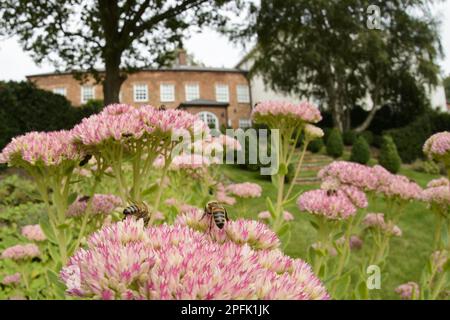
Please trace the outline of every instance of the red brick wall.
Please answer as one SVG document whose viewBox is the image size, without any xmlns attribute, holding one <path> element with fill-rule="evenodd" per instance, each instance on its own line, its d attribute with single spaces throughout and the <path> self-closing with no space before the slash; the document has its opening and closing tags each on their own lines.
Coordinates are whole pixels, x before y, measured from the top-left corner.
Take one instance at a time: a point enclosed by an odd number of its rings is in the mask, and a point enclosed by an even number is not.
<svg viewBox="0 0 450 320">
<path fill-rule="evenodd" d="M 236 72 L 197 71 L 169 70 L 167 71 L 142 71 L 129 75 L 121 88 L 121 102 L 132 105 L 149 104 L 156 106 L 163 104 L 168 108 L 175 108 L 185 101 L 185 85 L 189 83 L 198 83 L 200 88 L 200 99 L 216 100 L 215 89 L 215 84 L 227 84 L 229 88 L 229 104 L 225 118 L 230 120 L 233 127 L 237 127 L 239 123 L 239 119 L 249 119 L 251 111 L 251 103 L 237 103 L 237 85 L 250 85 L 244 73 Z M 31 76 L 27 78 L 39 87 L 46 90 L 62 87 L 66 88 L 66 97 L 70 100 L 73 105 L 77 106 L 81 104 L 81 84 L 69 74 L 61 74 L 57 75 L 51 75 Z M 175 85 L 175 102 L 160 102 L 160 84 L 169 83 Z M 133 84 L 147 84 L 149 97 L 149 101 L 141 103 L 134 102 L 133 89 Z M 103 90 L 101 84 L 95 84 L 95 99 L 103 99 Z M 190 112 L 199 112 L 207 108 L 191 108 Z M 222 117 L 219 113 L 219 120 L 222 124 Z M 211 108 L 214 113 L 219 109 Z M 88 81 L 87 84 L 93 84 L 93 81 Z"/>
</svg>

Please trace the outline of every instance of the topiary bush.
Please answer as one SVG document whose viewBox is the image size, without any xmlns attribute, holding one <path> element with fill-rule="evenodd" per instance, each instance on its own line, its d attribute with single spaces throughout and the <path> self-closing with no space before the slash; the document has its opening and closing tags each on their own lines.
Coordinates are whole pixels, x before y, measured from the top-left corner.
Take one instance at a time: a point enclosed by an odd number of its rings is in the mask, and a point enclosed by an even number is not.
<svg viewBox="0 0 450 320">
<path fill-rule="evenodd" d="M 367 164 L 370 159 L 370 148 L 367 142 L 363 136 L 359 136 L 354 144 L 352 148 L 351 154 L 350 161 L 355 162 L 362 164 Z"/>
<path fill-rule="evenodd" d="M 360 133 L 360 136 L 364 137 L 364 138 L 369 145 L 372 145 L 374 141 L 374 134 L 370 131 L 362 131 L 364 132 Z"/>
<path fill-rule="evenodd" d="M 323 139 L 321 138 L 313 140 L 309 143 L 307 149 L 313 153 L 317 153 L 320 152 L 324 145 Z"/>
<path fill-rule="evenodd" d="M 396 173 L 400 170 L 401 164 L 401 159 L 399 155 L 395 144 L 391 136 L 387 135 L 383 137 L 383 143 L 380 151 L 379 160 L 379 164 L 385 168 L 392 173 Z"/>
<path fill-rule="evenodd" d="M 346 146 L 352 146 L 355 142 L 357 138 L 357 136 L 356 132 L 352 131 L 347 131 L 343 133 L 343 141 Z"/>
<path fill-rule="evenodd" d="M 344 148 L 341 132 L 336 128 L 334 128 L 330 133 L 326 144 L 326 148 L 327 154 L 334 158 L 338 158 L 338 157 L 342 156 Z"/>
</svg>

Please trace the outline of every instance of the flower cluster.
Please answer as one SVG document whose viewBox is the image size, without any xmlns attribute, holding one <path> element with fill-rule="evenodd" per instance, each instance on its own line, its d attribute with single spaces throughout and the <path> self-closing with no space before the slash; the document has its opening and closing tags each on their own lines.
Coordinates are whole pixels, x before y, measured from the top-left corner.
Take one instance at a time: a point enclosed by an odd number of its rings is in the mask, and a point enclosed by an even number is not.
<svg viewBox="0 0 450 320">
<path fill-rule="evenodd" d="M 75 146 L 71 141 L 73 136 L 71 131 L 57 131 L 53 132 L 30 132 L 18 137 L 13 138 L 11 142 L 6 146 L 0 154 L 0 163 L 13 163 L 21 166 L 21 160 L 32 165 L 56 166 L 67 160 L 72 161 L 78 161 L 82 156 Z"/>
<path fill-rule="evenodd" d="M 238 245 L 233 242 L 219 243 L 212 241 L 203 234 L 184 226 L 173 226 L 163 225 L 145 229 L 141 220 L 128 219 L 104 228 L 93 235 L 88 241 L 88 248 L 78 250 L 61 272 L 61 277 L 66 286 L 69 294 L 83 297 L 101 299 L 329 299 L 326 289 L 313 273 L 309 265 L 298 259 L 292 259 L 282 254 L 279 250 L 261 251 L 252 250 L 248 245 Z"/>
<path fill-rule="evenodd" d="M 443 186 L 450 186 L 450 183 L 448 179 L 443 177 L 440 178 L 434 179 L 433 179 L 428 182 L 427 187 L 428 188 L 438 187 Z"/>
<path fill-rule="evenodd" d="M 324 131 L 320 128 L 316 126 L 310 124 L 306 124 L 304 129 L 304 133 L 307 140 L 311 140 L 310 141 L 315 139 L 322 138 L 324 135 Z"/>
<path fill-rule="evenodd" d="M 241 198 L 256 198 L 261 197 L 262 193 L 262 189 L 260 185 L 253 183 L 246 182 L 244 183 L 231 184 L 226 187 L 226 191 L 233 195 L 238 197 Z"/>
<path fill-rule="evenodd" d="M 379 229 L 390 234 L 398 237 L 402 236 L 402 232 L 400 228 L 397 226 L 385 221 L 385 218 L 383 213 L 368 213 L 364 218 L 362 222 L 362 224 L 369 228 L 374 228 Z"/>
<path fill-rule="evenodd" d="M 39 224 L 35 224 L 37 225 L 28 225 L 23 227 L 21 231 L 22 235 L 31 241 L 45 241 L 46 237 L 44 233 Z"/>
<path fill-rule="evenodd" d="M 343 161 L 336 161 L 320 170 L 318 176 L 326 183 L 334 185 L 338 188 L 343 185 L 349 185 L 365 191 L 375 191 L 382 194 L 387 197 L 393 197 L 404 200 L 422 200 L 422 190 L 418 184 L 410 180 L 404 176 L 392 174 L 382 167 L 378 165 L 371 167 L 355 163 Z"/>
<path fill-rule="evenodd" d="M 18 271 L 17 273 L 5 276 L 2 281 L 1 283 L 4 285 L 16 285 L 20 283 L 21 279 L 21 275 Z"/>
<path fill-rule="evenodd" d="M 131 139 L 139 140 L 146 134 L 182 134 L 195 128 L 200 128 L 200 130 L 206 130 L 204 125 L 196 116 L 184 111 L 171 109 L 162 111 L 150 106 L 142 106 L 138 108 L 134 108 L 126 105 L 109 105 L 99 114 L 83 119 L 81 123 L 74 127 L 73 131 L 75 140 L 86 146 L 92 146 L 101 144 L 111 140 L 122 141 L 128 141 Z"/>
<path fill-rule="evenodd" d="M 313 214 L 326 217 L 326 218 L 335 220 L 338 219 L 346 219 L 356 214 L 356 208 L 352 201 L 344 191 L 339 189 L 332 192 L 328 190 L 318 189 L 317 190 L 307 191 L 298 197 L 297 204 L 300 210 Z"/>
<path fill-rule="evenodd" d="M 271 218 L 271 215 L 269 211 L 263 211 L 258 214 L 258 218 L 263 220 L 267 220 Z M 285 210 L 283 212 L 283 220 L 286 221 L 290 221 L 294 220 L 294 216 L 289 212 Z"/>
<path fill-rule="evenodd" d="M 105 215 L 109 214 L 122 204 L 122 202 L 120 198 L 114 195 L 108 194 L 95 194 L 92 199 L 91 209 L 91 213 L 95 215 L 99 215 L 101 214 Z M 89 199 L 89 197 L 78 197 L 69 207 L 66 213 L 67 216 L 72 217 L 77 217 L 83 215 L 86 211 Z"/>
<path fill-rule="evenodd" d="M 5 249 L 2 253 L 1 256 L 2 259 L 9 259 L 13 260 L 18 261 L 29 259 L 36 257 L 40 255 L 39 247 L 34 244 L 30 244 L 20 245 L 20 244 Z"/>
<path fill-rule="evenodd" d="M 450 202 L 450 187 L 444 185 L 442 186 L 430 187 L 423 190 L 423 200 L 431 204 L 443 205 L 446 209 Z"/>
<path fill-rule="evenodd" d="M 278 101 L 265 101 L 257 104 L 252 112 L 252 117 L 255 122 L 270 123 L 274 117 L 282 119 L 291 120 L 297 123 L 305 123 L 303 122 L 316 123 L 322 119 L 320 112 L 317 107 L 310 103 L 306 101 L 299 104 L 293 104 L 288 102 Z"/>
<path fill-rule="evenodd" d="M 450 149 L 450 132 L 445 131 L 443 132 L 437 133 L 428 138 L 425 143 L 423 147 L 423 151 L 429 158 L 439 160 L 446 155 Z"/>
<path fill-rule="evenodd" d="M 230 241 L 240 245 L 245 244 L 250 245 L 254 250 L 263 249 L 275 249 L 280 246 L 280 242 L 276 234 L 263 223 L 253 220 L 238 219 L 233 221 L 228 221 L 222 229 L 217 228 L 211 216 L 204 215 L 204 211 L 197 209 L 193 209 L 177 216 L 174 224 L 186 226 L 198 231 L 207 232 L 211 238 L 218 242 L 222 243 Z"/>
<path fill-rule="evenodd" d="M 359 236 L 355 235 L 351 235 L 348 242 L 349 246 L 351 250 L 357 250 L 361 249 L 363 245 L 363 241 Z M 345 244 L 346 240 L 345 236 L 342 236 L 342 237 L 336 240 L 336 244 L 341 245 Z"/>
<path fill-rule="evenodd" d="M 400 297 L 404 300 L 410 300 L 414 298 L 418 298 L 419 294 L 419 286 L 417 283 L 413 282 L 408 282 L 399 286 L 395 289 L 395 292 L 400 295 Z"/>
<path fill-rule="evenodd" d="M 227 205 L 235 205 L 236 203 L 236 198 L 229 196 L 227 192 L 226 188 L 222 183 L 218 183 L 216 187 L 216 200 L 220 203 Z"/>
</svg>

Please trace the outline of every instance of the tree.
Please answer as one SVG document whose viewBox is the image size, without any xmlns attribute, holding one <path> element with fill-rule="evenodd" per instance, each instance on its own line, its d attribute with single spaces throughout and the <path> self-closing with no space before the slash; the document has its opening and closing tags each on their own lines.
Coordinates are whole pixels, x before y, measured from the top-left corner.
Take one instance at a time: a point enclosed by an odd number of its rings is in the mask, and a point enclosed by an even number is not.
<svg viewBox="0 0 450 320">
<path fill-rule="evenodd" d="M 444 78 L 443 83 L 445 89 L 445 93 L 447 101 L 450 101 L 450 76 L 448 76 Z"/>
<path fill-rule="evenodd" d="M 32 56 L 36 62 L 49 61 L 59 69 L 74 71 L 81 80 L 89 74 L 103 84 L 104 102 L 107 104 L 119 101 L 120 88 L 128 73 L 142 67 L 163 66 L 173 59 L 174 50 L 181 45 L 184 32 L 194 26 L 202 26 L 207 23 L 220 25 L 224 23 L 226 17 L 217 9 L 221 8 L 233 10 L 239 5 L 225 0 L 174 0 L 170 1 L 152 0 L 125 0 L 119 1 L 97 0 L 32 1 L 24 0 L 4 0 L 0 9 L 0 33 L 11 36 L 18 36 L 24 49 L 32 52 Z M 97 68 L 104 65 L 104 72 L 99 72 Z"/>
<path fill-rule="evenodd" d="M 424 84 L 437 84 L 438 67 L 436 60 L 441 52 L 441 48 L 437 30 L 437 23 L 428 9 L 428 2 L 421 0 L 402 1 L 394 0 L 381 1 L 363 0 L 332 1 L 324 0 L 311 1 L 307 0 L 268 0 L 262 2 L 260 7 L 250 11 L 249 23 L 237 27 L 231 34 L 233 39 L 247 39 L 256 35 L 257 46 L 253 52 L 254 64 L 251 72 L 260 72 L 272 88 L 283 92 L 320 99 L 331 112 L 334 126 L 346 131 L 351 128 L 350 111 L 353 107 L 366 101 L 372 108 L 366 119 L 355 131 L 360 132 L 365 130 L 370 124 L 376 112 L 384 105 L 405 97 L 398 89 L 402 86 L 389 86 L 398 79 L 413 80 L 421 90 L 425 90 Z M 377 11 L 366 10 L 369 8 L 379 8 L 380 20 Z"/>
</svg>

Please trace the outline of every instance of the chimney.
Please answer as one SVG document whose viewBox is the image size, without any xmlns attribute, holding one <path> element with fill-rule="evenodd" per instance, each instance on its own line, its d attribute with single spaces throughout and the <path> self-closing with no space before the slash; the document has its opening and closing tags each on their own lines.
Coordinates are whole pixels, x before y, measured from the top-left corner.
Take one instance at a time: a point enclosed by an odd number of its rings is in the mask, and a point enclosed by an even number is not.
<svg viewBox="0 0 450 320">
<path fill-rule="evenodd" d="M 185 49 L 181 48 L 179 49 L 178 50 L 177 65 L 180 66 L 186 66 L 187 64 L 187 53 Z"/>
</svg>

